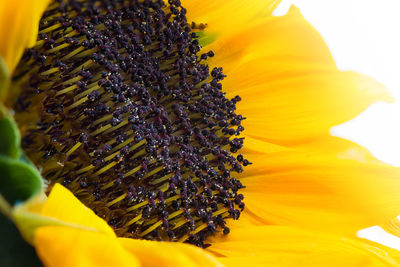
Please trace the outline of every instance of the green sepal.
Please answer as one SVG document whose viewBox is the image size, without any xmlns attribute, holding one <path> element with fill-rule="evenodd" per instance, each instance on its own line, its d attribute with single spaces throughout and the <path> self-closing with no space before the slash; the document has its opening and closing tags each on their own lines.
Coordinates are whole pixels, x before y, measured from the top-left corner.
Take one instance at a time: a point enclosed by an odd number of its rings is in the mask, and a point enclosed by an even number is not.
<svg viewBox="0 0 400 267">
<path fill-rule="evenodd" d="M 34 248 L 23 239 L 20 233 L 12 221 L 4 215 L 0 213 L 0 266 L 15 267 L 42 267 L 43 265 L 39 259 Z"/>
<path fill-rule="evenodd" d="M 17 126 L 14 120 L 10 117 L 6 116 L 7 117 L 0 118 L 0 155 L 1 155 L 15 159 L 19 158 L 21 154 L 20 143 L 20 134 Z"/>
<path fill-rule="evenodd" d="M 205 32 L 206 31 L 202 31 L 198 32 L 195 32 L 198 37 L 199 43 L 201 47 L 204 47 L 214 42 L 218 38 L 219 34 L 215 33 Z"/>
<path fill-rule="evenodd" d="M 0 155 L 0 194 L 12 205 L 22 202 L 41 192 L 43 187 L 42 180 L 41 176 L 35 168 L 28 164 L 24 162 Z"/>
</svg>

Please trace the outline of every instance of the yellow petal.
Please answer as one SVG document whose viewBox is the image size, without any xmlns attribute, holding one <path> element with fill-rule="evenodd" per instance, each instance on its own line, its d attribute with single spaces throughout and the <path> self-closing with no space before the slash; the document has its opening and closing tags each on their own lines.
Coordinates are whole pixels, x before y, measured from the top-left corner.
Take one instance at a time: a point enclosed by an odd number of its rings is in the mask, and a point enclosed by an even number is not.
<svg viewBox="0 0 400 267">
<path fill-rule="evenodd" d="M 47 266 L 54 267 L 80 266 L 84 267 L 91 266 L 175 266 L 222 266 L 211 254 L 194 246 L 186 244 L 117 238 L 107 223 L 82 204 L 74 195 L 60 184 L 55 184 L 47 200 L 39 211 L 41 215 L 61 221 L 65 225 L 45 225 L 37 228 L 33 242 L 40 258 Z"/>
<path fill-rule="evenodd" d="M 39 256 L 45 265 L 50 267 L 75 266 L 89 267 L 106 266 L 139 266 L 139 263 L 135 256 L 124 249 L 107 223 L 82 204 L 73 194 L 60 184 L 56 184 L 53 188 L 48 198 L 40 211 L 40 215 L 56 219 L 71 226 L 43 226 L 38 228 L 35 233 L 34 245 Z"/>
<path fill-rule="evenodd" d="M 380 226 L 383 228 L 383 229 L 391 234 L 396 235 L 394 236 L 400 237 L 400 222 L 399 217 L 395 217 L 397 218 L 392 219 L 385 223 Z"/>
<path fill-rule="evenodd" d="M 300 151 L 309 152 L 315 154 L 319 154 L 323 156 L 331 156 L 340 159 L 344 159 L 355 160 L 360 162 L 381 163 L 380 161 L 373 156 L 369 150 L 363 147 L 358 144 L 343 138 L 332 136 L 328 134 L 321 134 L 315 138 L 309 139 L 297 144 L 289 146 L 282 146 L 248 136 L 245 133 L 241 136 L 245 138 L 243 149 L 239 152 L 250 158 L 254 155 L 262 155 L 287 151 Z"/>
<path fill-rule="evenodd" d="M 79 226 L 87 227 L 87 228 L 99 231 L 111 236 L 115 236 L 113 230 L 109 227 L 107 223 L 99 217 L 90 209 L 85 206 L 68 190 L 64 187 L 59 184 L 55 184 L 50 194 L 41 211 L 41 215 L 49 217 L 55 218 L 66 223 L 70 223 Z"/>
<path fill-rule="evenodd" d="M 214 242 L 208 250 L 213 252 L 219 256 L 219 260 L 229 266 L 343 266 L 398 266 L 399 260 L 400 252 L 377 244 L 359 239 L 348 238 L 311 231 L 302 230 L 297 228 L 281 226 L 260 226 L 256 227 L 247 227 L 234 232 L 224 237 L 215 238 Z"/>
<path fill-rule="evenodd" d="M 293 150 L 292 148 L 278 145 L 262 140 L 248 136 L 245 133 L 240 136 L 244 138 L 244 146 L 240 151 L 242 154 L 247 156 L 254 155 L 263 155 L 271 153 L 287 151 Z"/>
<path fill-rule="evenodd" d="M 44 264 L 48 267 L 77 267 L 124 266 L 129 267 L 140 266 L 139 262 L 134 255 L 125 250 L 115 237 L 98 232 L 88 231 L 73 228 L 54 226 L 46 226 L 38 229 L 35 238 L 35 245 L 37 253 Z"/>
<path fill-rule="evenodd" d="M 232 32 L 237 32 L 244 28 L 248 27 L 249 23 L 253 23 L 257 20 L 271 15 L 272 12 L 280 2 L 280 0 L 255 0 L 247 2 L 236 0 L 227 1 L 215 0 L 183 0 L 182 3 L 187 10 L 188 23 L 194 22 L 198 24 L 202 23 L 207 25 L 205 32 L 221 35 L 225 35 L 232 34 Z M 220 19 L 229 14 L 229 19 Z"/>
<path fill-rule="evenodd" d="M 240 177 L 241 181 L 247 187 L 241 191 L 245 195 L 246 211 L 242 217 L 249 216 L 260 224 L 273 224 L 301 226 L 329 231 L 354 234 L 357 230 L 381 223 L 397 215 L 400 209 L 400 196 L 398 192 L 400 185 L 400 169 L 381 164 L 363 163 L 352 160 L 339 159 L 334 157 L 323 157 L 319 154 L 290 151 L 254 156 L 249 159 L 254 162 Z M 232 225 L 245 226 L 249 220 L 244 221 L 232 222 Z"/>
<path fill-rule="evenodd" d="M 143 267 L 149 266 L 177 267 L 181 266 L 183 267 L 200 266 L 223 266 L 215 257 L 204 250 L 192 245 L 179 243 L 163 242 L 130 239 L 128 238 L 119 238 L 122 245 L 133 254 L 137 256 Z"/>
<path fill-rule="evenodd" d="M 0 47 L 0 54 L 4 59 L 8 67 L 9 72 L 12 73 L 22 55 L 25 48 L 32 46 L 35 42 L 37 37 L 39 25 L 39 21 L 50 0 L 20 0 L 16 1 L 12 0 L 2 0 L 0 3 L 0 36 L 1 40 Z"/>
<path fill-rule="evenodd" d="M 307 141 L 322 134 L 326 134 L 331 127 L 349 120 L 364 110 L 371 104 L 379 100 L 383 100 L 387 98 L 386 92 L 382 86 L 367 77 L 354 73 L 347 73 L 333 72 L 331 73 L 321 73 L 282 79 L 235 92 L 242 96 L 243 100 L 237 109 L 247 118 L 243 123 L 248 136 L 278 144 L 292 145 Z"/>
<path fill-rule="evenodd" d="M 350 72 L 341 72 L 337 69 L 329 50 L 326 44 L 318 33 L 302 16 L 296 8 L 292 8 L 288 14 L 282 17 L 270 17 L 263 23 L 250 28 L 230 38 L 222 39 L 210 46 L 215 51 L 215 57 L 211 61 L 213 65 L 222 66 L 228 77 L 222 82 L 229 98 L 239 94 L 243 99 L 238 105 L 238 111 L 247 118 L 243 123 L 248 136 L 281 145 L 292 145 L 309 141 L 322 133 L 326 135 L 331 127 L 351 119 L 367 108 L 372 103 L 382 100 L 389 100 L 389 93 L 383 86 L 372 79 L 365 76 Z"/>
<path fill-rule="evenodd" d="M 291 76 L 296 75 L 304 74 L 318 70 L 329 70 L 336 69 L 335 63 L 329 49 L 321 36 L 304 18 L 298 9 L 292 6 L 288 14 L 280 17 L 266 16 L 263 21 L 254 25 L 249 25 L 240 32 L 234 35 L 219 39 L 205 49 L 211 49 L 215 52 L 215 56 L 208 61 L 213 65 L 222 66 L 225 72 L 228 76 L 225 81 L 230 87 L 225 89 L 234 90 L 240 89 L 244 86 L 248 87 L 255 82 L 256 84 L 260 81 L 283 78 L 287 75 Z M 235 85 L 236 81 L 240 84 Z M 237 70 L 234 74 L 233 70 Z"/>
<path fill-rule="evenodd" d="M 326 135 L 321 135 L 317 138 L 311 139 L 306 142 L 294 146 L 295 149 L 302 150 L 306 150 L 311 152 L 325 155 L 329 155 L 335 157 L 339 159 L 348 159 L 366 163 L 368 162 L 373 163 L 382 163 L 373 156 L 369 150 L 353 142 L 346 139 L 325 134 Z"/>
</svg>

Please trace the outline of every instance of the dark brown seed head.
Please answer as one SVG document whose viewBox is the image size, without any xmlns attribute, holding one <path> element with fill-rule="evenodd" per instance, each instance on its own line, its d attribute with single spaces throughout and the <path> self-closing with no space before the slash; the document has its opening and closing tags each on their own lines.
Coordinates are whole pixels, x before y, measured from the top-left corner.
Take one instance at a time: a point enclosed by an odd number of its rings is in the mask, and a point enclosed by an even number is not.
<svg viewBox="0 0 400 267">
<path fill-rule="evenodd" d="M 228 235 L 227 218 L 239 219 L 243 196 L 237 192 L 244 186 L 233 176 L 243 171 L 242 167 L 250 163 L 241 156 L 231 155 L 243 147 L 243 138 L 237 137 L 243 129 L 240 122 L 245 118 L 235 113 L 236 105 L 240 98 L 226 99 L 220 82 L 225 76 L 220 68 L 209 69 L 205 59 L 215 56 L 212 51 L 200 55 L 199 41 L 186 19 L 186 11 L 178 0 L 161 1 L 115 0 L 58 0 L 51 4 L 41 20 L 39 38 L 35 47 L 26 52 L 14 78 L 14 83 L 23 89 L 14 106 L 23 136 L 24 149 L 50 184 L 61 183 L 71 190 L 80 200 L 108 222 L 119 236 L 160 240 L 184 241 L 203 246 L 206 238 L 219 230 Z M 204 29 L 205 25 L 194 24 L 195 29 Z"/>
</svg>

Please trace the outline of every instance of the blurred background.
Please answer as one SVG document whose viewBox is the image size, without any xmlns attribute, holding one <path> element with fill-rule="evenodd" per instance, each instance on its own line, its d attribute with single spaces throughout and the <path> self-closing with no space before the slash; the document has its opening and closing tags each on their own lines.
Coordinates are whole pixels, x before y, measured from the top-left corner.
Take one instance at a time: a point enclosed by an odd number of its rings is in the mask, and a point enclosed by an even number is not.
<svg viewBox="0 0 400 267">
<path fill-rule="evenodd" d="M 370 76 L 382 83 L 391 91 L 397 102 L 391 103 L 377 103 L 353 120 L 332 129 L 332 134 L 349 139 L 362 145 L 367 148 L 379 159 L 395 166 L 400 166 L 400 14 L 400 0 L 283 0 L 274 15 L 284 15 L 292 4 L 298 6 L 304 16 L 321 34 L 330 48 L 339 69 L 356 71 Z M 400 239 L 387 233 L 378 227 L 373 227 L 359 231 L 358 236 L 395 248 L 400 249 Z"/>
</svg>

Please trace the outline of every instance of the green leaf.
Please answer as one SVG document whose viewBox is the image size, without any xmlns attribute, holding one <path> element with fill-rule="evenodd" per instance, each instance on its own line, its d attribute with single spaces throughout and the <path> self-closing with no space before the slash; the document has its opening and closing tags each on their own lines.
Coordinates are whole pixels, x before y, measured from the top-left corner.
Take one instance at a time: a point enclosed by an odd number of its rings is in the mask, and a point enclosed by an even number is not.
<svg viewBox="0 0 400 267">
<path fill-rule="evenodd" d="M 22 202 L 39 193 L 42 189 L 42 180 L 39 173 L 35 168 L 31 166 L 26 163 L 16 160 L 0 155 L 0 192 L 8 202 L 12 205 L 14 205 L 19 202 Z"/>
<path fill-rule="evenodd" d="M 212 43 L 217 39 L 219 35 L 217 33 L 213 33 L 207 32 L 201 31 L 203 32 L 196 32 L 196 34 L 198 37 L 199 42 L 200 46 L 204 47 Z"/>
<path fill-rule="evenodd" d="M 19 158 L 21 153 L 19 152 L 21 151 L 20 146 L 20 134 L 17 125 L 16 125 L 14 120 L 10 117 L 5 117 L 0 119 L 0 155 L 2 155 L 10 157 L 14 159 L 15 159 Z"/>
<path fill-rule="evenodd" d="M 38 257 L 35 251 L 35 249 L 24 240 L 16 227 L 7 217 L 0 213 L 0 266 L 15 267 L 39 267 L 43 266 Z"/>
</svg>

